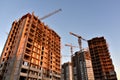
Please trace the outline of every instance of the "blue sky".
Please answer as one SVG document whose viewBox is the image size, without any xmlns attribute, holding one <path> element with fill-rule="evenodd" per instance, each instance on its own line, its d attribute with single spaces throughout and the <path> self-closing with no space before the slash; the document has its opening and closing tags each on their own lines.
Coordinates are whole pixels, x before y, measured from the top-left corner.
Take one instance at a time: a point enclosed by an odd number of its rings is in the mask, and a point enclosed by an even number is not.
<svg viewBox="0 0 120 80">
<path fill-rule="evenodd" d="M 14 20 L 17 20 L 27 13 L 32 13 L 34 10 L 35 15 L 41 17 L 42 17 L 51 12 L 57 9 L 61 8 L 63 10 L 62 11 L 47 18 L 43 20 L 43 22 L 58 33 L 61 37 L 62 49 L 61 53 L 63 54 L 61 55 L 70 55 L 70 51 L 69 47 L 65 47 L 64 44 L 68 43 L 72 43 L 73 45 L 78 46 L 77 39 L 69 34 L 70 31 L 80 35 L 86 39 L 90 39 L 96 37 L 104 36 L 106 39 L 108 43 L 110 52 L 111 53 L 111 57 L 113 61 L 114 66 L 118 76 L 119 76 L 118 80 L 120 79 L 120 57 L 120 51 L 119 47 L 120 43 L 120 36 L 119 38 L 120 30 L 120 0 L 33 0 L 1 0 L 0 5 L 0 52 L 1 54 L 4 45 L 7 38 L 7 36 L 6 32 L 9 32 L 11 25 Z M 69 60 L 71 58 L 65 57 L 63 57 L 62 62 L 65 62 Z M 87 47 L 87 43 L 85 42 L 83 42 L 83 47 Z M 78 50 L 79 49 L 74 49 L 74 52 Z"/>
</svg>

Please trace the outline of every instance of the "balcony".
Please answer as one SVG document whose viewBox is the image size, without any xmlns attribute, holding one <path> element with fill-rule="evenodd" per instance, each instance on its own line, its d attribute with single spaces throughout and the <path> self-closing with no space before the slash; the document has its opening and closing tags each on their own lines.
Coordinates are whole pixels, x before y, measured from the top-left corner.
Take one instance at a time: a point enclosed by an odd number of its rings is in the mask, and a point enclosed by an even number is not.
<svg viewBox="0 0 120 80">
<path fill-rule="evenodd" d="M 22 73 L 21 71 L 20 76 L 27 76 L 27 73 Z"/>
</svg>

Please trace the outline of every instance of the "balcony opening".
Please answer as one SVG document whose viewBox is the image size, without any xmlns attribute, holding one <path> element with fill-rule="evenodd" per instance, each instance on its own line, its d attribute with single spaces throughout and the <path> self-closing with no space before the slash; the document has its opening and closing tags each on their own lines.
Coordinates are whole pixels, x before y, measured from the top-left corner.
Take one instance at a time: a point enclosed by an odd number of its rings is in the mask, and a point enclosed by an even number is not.
<svg viewBox="0 0 120 80">
<path fill-rule="evenodd" d="M 26 80 L 26 77 L 20 76 L 19 80 Z"/>
<path fill-rule="evenodd" d="M 36 28 L 35 27 L 32 23 L 32 28 Z"/>
<path fill-rule="evenodd" d="M 28 55 L 24 55 L 24 59 L 29 60 L 30 60 L 30 57 Z"/>
<path fill-rule="evenodd" d="M 6 53 L 3 55 L 6 56 L 8 54 Z"/>
<path fill-rule="evenodd" d="M 26 48 L 26 53 L 30 54 L 31 50 L 27 49 Z"/>
<path fill-rule="evenodd" d="M 27 42 L 27 47 L 30 48 L 32 47 L 32 45 L 28 43 Z"/>
<path fill-rule="evenodd" d="M 42 51 L 41 53 L 43 56 L 44 52 L 44 51 Z"/>
<path fill-rule="evenodd" d="M 32 39 L 28 38 L 28 41 L 30 42 L 34 41 Z"/>
<path fill-rule="evenodd" d="M 43 60 L 43 56 L 41 56 L 41 60 Z"/>
<path fill-rule="evenodd" d="M 42 50 L 44 50 L 44 47 L 42 47 Z"/>
<path fill-rule="evenodd" d="M 5 59 L 4 57 L 2 61 L 5 61 Z"/>
<path fill-rule="evenodd" d="M 30 29 L 30 32 L 32 33 L 36 32 L 32 29 Z"/>
<path fill-rule="evenodd" d="M 1 64 L 0 67 L 1 69 L 3 66 L 3 64 Z"/>
<path fill-rule="evenodd" d="M 42 65 L 42 62 L 39 63 Z"/>
<path fill-rule="evenodd" d="M 28 66 L 28 62 L 24 62 L 23 60 L 23 65 Z"/>
<path fill-rule="evenodd" d="M 12 42 L 12 38 L 10 38 L 10 42 Z"/>
<path fill-rule="evenodd" d="M 31 33 L 28 35 L 31 37 L 35 36 Z"/>
<path fill-rule="evenodd" d="M 11 52 L 10 50 L 8 53 L 8 57 L 11 53 Z"/>
<path fill-rule="evenodd" d="M 23 69 L 22 67 L 21 72 L 23 73 L 27 73 L 27 69 Z"/>
<path fill-rule="evenodd" d="M 10 57 L 7 57 L 7 61 L 9 58 Z"/>
</svg>

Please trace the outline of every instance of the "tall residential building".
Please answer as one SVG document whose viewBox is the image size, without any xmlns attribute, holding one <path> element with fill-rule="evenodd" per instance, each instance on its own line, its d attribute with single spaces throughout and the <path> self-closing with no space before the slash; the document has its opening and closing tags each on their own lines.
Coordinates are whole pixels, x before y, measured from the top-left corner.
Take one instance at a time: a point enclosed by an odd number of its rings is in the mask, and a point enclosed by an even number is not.
<svg viewBox="0 0 120 80">
<path fill-rule="evenodd" d="M 72 63 L 71 62 L 67 62 L 62 65 L 61 74 L 61 80 L 73 80 L 72 77 Z"/>
<path fill-rule="evenodd" d="M 90 54 L 88 50 L 81 50 L 83 51 L 79 51 L 75 53 L 72 57 L 72 62 L 73 76 L 73 80 L 94 80 L 94 76 L 93 71 L 91 60 Z"/>
<path fill-rule="evenodd" d="M 61 46 L 61 41 L 60 37 L 55 31 L 51 29 L 38 19 L 39 18 L 33 15 L 35 14 L 31 14 L 29 13 L 25 15 L 17 21 L 14 21 L 6 42 L 0 59 L 0 79 L 5 80 L 60 80 L 61 74 L 61 68 L 60 66 L 61 62 L 60 55 L 61 57 L 60 50 L 61 52 L 60 44 Z"/>
<path fill-rule="evenodd" d="M 92 61 L 93 68 L 95 80 L 117 80 L 116 73 L 114 69 L 114 67 L 112 63 L 112 58 L 111 60 L 110 55 L 106 41 L 104 38 L 105 37 L 97 37 L 92 39 L 87 41 L 89 42 L 88 43 L 91 57 Z"/>
</svg>

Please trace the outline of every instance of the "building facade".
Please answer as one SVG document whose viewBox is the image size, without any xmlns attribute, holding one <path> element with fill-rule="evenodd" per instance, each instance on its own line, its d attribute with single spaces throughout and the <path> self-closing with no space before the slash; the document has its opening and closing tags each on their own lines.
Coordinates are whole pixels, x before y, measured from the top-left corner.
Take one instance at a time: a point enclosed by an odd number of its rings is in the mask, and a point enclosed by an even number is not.
<svg viewBox="0 0 120 80">
<path fill-rule="evenodd" d="M 92 39 L 87 41 L 89 42 L 88 43 L 91 57 L 92 61 L 93 68 L 95 80 L 117 80 L 116 73 L 114 69 L 114 67 L 112 63 L 112 58 L 111 60 L 110 55 L 106 41 L 104 38 L 105 37 L 97 37 Z"/>
<path fill-rule="evenodd" d="M 73 80 L 72 77 L 72 63 L 71 62 L 67 62 L 62 65 L 61 74 L 61 80 Z"/>
<path fill-rule="evenodd" d="M 55 31 L 51 29 L 38 19 L 38 17 L 34 16 L 33 12 L 32 14 L 28 13 L 18 20 L 13 22 L 12 27 L 10 31 L 4 47 L 0 60 L 0 76 L 2 80 L 60 80 L 61 74 L 61 68 L 60 66 L 61 62 L 60 55 L 61 57 L 60 51 L 61 51 L 60 47 L 61 41 L 60 37 Z"/>
<path fill-rule="evenodd" d="M 92 66 L 90 54 L 88 50 L 81 50 L 83 51 L 79 51 L 75 53 L 72 57 L 72 62 L 73 76 L 73 80 L 94 80 L 94 76 Z"/>
</svg>

